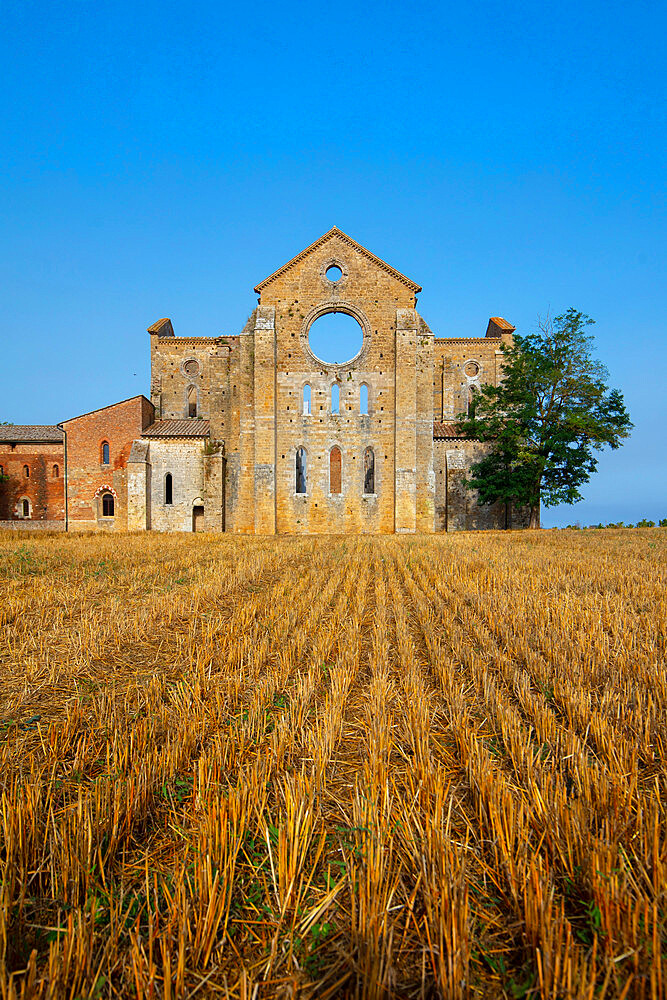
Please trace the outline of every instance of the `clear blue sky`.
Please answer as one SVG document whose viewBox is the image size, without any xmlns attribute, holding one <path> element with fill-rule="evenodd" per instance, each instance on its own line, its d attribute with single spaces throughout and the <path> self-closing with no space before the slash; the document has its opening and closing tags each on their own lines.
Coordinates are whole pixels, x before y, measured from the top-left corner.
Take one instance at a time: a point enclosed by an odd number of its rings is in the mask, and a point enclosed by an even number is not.
<svg viewBox="0 0 667 1000">
<path fill-rule="evenodd" d="M 197 4 L 8 0 L 0 33 L 0 308 L 2 420 L 51 423 L 149 389 L 148 324 L 169 315 L 179 335 L 238 333 L 255 302 L 252 286 L 335 224 L 424 286 L 418 309 L 438 335 L 483 335 L 489 315 L 505 315 L 522 333 L 534 328 L 538 316 L 574 306 L 594 317 L 599 354 L 625 397 L 637 429 L 619 452 L 604 453 L 583 504 L 545 512 L 545 525 L 667 516 L 665 291 L 666 9 L 663 4 L 639 2 L 425 4 L 418 2 Z"/>
</svg>

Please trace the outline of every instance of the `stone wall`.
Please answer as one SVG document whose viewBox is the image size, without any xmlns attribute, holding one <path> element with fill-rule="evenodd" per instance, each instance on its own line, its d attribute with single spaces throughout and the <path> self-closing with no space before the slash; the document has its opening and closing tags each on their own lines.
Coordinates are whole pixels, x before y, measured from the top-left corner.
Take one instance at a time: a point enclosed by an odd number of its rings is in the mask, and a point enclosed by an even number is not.
<svg viewBox="0 0 667 1000">
<path fill-rule="evenodd" d="M 150 527 L 155 530 L 189 532 L 193 531 L 193 506 L 203 506 L 206 514 L 206 494 L 204 441 L 200 439 L 184 439 L 151 439 L 149 448 L 150 470 Z M 172 504 L 166 504 L 165 489 L 166 477 L 168 473 L 172 476 Z"/>
<path fill-rule="evenodd" d="M 488 446 L 479 442 L 472 442 L 459 439 L 434 441 L 434 454 L 436 489 L 436 531 L 474 530 L 485 530 L 527 527 L 529 514 L 525 509 L 507 507 L 502 503 L 483 505 L 477 503 L 475 491 L 470 491 L 463 483 L 473 463 L 480 460 Z"/>
<path fill-rule="evenodd" d="M 397 499 L 395 487 L 396 310 L 414 310 L 416 286 L 338 232 L 315 245 L 258 287 L 261 307 L 274 310 L 275 391 L 273 424 L 265 419 L 261 459 L 255 461 L 267 471 L 272 457 L 275 463 L 276 501 L 276 530 L 280 533 L 339 532 L 393 532 Z M 359 354 L 345 364 L 326 364 L 313 353 L 308 339 L 311 326 L 323 314 L 333 311 L 347 312 L 359 323 L 364 343 Z M 329 489 L 330 452 L 336 445 L 342 452 L 342 494 L 332 495 Z M 305 448 L 308 466 L 307 495 L 298 495 L 295 490 L 295 461 L 298 448 Z M 364 453 L 372 447 L 375 458 L 375 494 L 364 493 Z M 254 378 L 257 388 L 268 385 L 270 348 L 265 337 L 259 364 L 263 365 L 263 374 Z M 363 383 L 369 388 L 369 415 L 360 414 L 360 390 Z M 331 388 L 337 383 L 340 390 L 339 414 L 332 413 Z M 336 283 L 329 280 L 326 271 L 331 264 L 341 267 L 342 277 Z M 303 413 L 303 388 L 307 383 L 311 388 L 310 414 Z M 404 361 L 407 380 L 415 380 L 414 359 Z M 415 469 L 414 448 L 410 468 Z"/>
</svg>

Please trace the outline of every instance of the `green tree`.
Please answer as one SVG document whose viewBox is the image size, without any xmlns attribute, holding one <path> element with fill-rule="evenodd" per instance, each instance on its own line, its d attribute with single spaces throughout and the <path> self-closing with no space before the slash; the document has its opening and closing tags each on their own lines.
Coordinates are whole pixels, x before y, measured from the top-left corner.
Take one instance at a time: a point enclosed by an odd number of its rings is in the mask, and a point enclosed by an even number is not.
<svg viewBox="0 0 667 1000">
<path fill-rule="evenodd" d="M 500 501 L 530 507 L 530 527 L 539 527 L 540 504 L 575 503 L 583 499 L 580 489 L 598 467 L 594 453 L 607 445 L 616 450 L 633 428 L 620 391 L 607 387 L 608 371 L 593 356 L 593 338 L 586 330 L 595 321 L 571 307 L 566 313 L 539 323 L 536 334 L 515 337 L 513 345 L 503 345 L 503 377 L 500 386 L 484 385 L 472 395 L 468 414 L 459 416 L 459 431 L 470 437 L 490 444 L 490 451 L 473 466 L 465 484 L 478 492 L 479 503 L 488 504 Z"/>
</svg>

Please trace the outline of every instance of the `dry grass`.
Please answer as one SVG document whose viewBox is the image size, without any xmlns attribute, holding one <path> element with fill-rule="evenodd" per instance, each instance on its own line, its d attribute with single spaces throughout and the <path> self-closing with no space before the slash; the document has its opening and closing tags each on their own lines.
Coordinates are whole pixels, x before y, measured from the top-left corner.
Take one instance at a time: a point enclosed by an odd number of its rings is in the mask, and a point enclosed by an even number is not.
<svg viewBox="0 0 667 1000">
<path fill-rule="evenodd" d="M 0 982 L 3 1000 L 21 997 L 257 998 L 264 997 L 435 997 L 658 998 L 667 990 L 667 674 L 665 668 L 667 530 L 462 535 L 436 538 L 273 539 L 200 536 L 0 537 L 1 710 L 0 747 Z"/>
</svg>

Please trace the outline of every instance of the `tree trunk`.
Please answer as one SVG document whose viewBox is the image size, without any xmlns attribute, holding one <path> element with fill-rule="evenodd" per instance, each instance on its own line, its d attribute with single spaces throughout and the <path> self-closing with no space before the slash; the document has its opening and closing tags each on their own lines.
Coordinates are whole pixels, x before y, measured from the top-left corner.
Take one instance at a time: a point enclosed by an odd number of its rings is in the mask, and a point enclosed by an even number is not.
<svg viewBox="0 0 667 1000">
<path fill-rule="evenodd" d="M 540 504 L 538 499 L 537 503 L 530 504 L 530 512 L 529 529 L 540 529 Z"/>
</svg>

